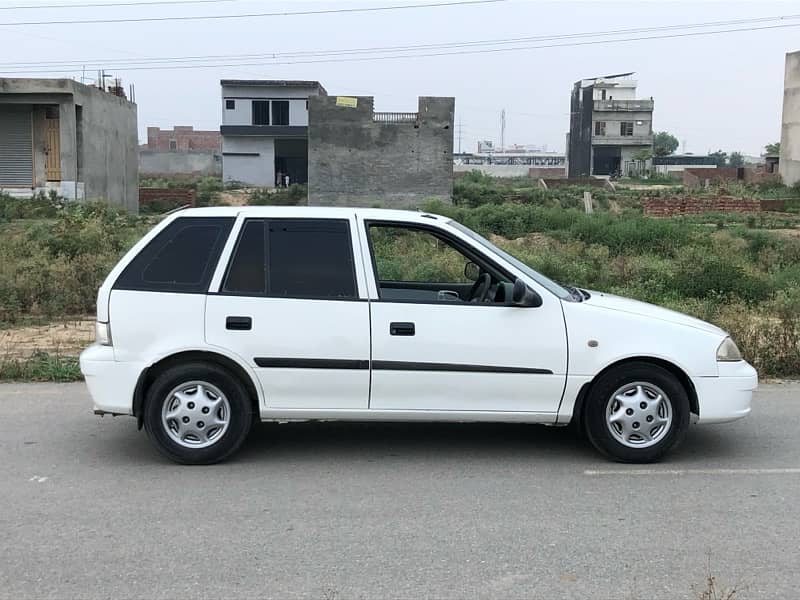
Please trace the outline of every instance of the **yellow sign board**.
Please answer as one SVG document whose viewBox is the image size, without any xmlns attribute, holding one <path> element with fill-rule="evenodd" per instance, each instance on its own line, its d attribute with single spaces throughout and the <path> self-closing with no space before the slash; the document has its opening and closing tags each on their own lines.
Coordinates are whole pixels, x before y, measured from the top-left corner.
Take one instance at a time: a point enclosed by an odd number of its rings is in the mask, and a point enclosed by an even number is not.
<svg viewBox="0 0 800 600">
<path fill-rule="evenodd" d="M 353 97 L 337 96 L 336 101 L 336 106 L 339 106 L 351 108 L 357 108 L 357 98 Z"/>
</svg>

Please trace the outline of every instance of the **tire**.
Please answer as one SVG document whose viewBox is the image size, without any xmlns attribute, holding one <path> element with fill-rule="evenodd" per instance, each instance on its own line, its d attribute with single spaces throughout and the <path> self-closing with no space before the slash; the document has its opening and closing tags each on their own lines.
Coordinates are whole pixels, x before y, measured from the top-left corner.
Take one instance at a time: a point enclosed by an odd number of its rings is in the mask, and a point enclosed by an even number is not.
<svg viewBox="0 0 800 600">
<path fill-rule="evenodd" d="M 253 406 L 248 393 L 241 381 L 224 368 L 210 363 L 193 362 L 172 367 L 157 377 L 147 392 L 144 410 L 144 424 L 147 435 L 161 453 L 177 463 L 203 465 L 217 463 L 227 458 L 239 448 L 249 433 L 253 420 Z"/>
<path fill-rule="evenodd" d="M 634 362 L 616 367 L 603 374 L 593 385 L 585 404 L 584 425 L 587 436 L 591 442 L 601 453 L 618 462 L 635 463 L 647 463 L 659 460 L 670 450 L 682 442 L 687 433 L 690 415 L 690 407 L 687 392 L 678 379 L 664 368 L 645 362 Z"/>
</svg>

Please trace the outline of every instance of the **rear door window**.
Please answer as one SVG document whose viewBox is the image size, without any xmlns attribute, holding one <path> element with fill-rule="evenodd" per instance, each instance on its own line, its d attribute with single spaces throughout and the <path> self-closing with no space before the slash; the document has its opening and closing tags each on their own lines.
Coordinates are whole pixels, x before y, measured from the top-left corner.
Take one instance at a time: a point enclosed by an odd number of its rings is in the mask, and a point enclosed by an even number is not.
<svg viewBox="0 0 800 600">
<path fill-rule="evenodd" d="M 333 219 L 259 219 L 245 221 L 221 291 L 230 294 L 295 298 L 356 299 L 357 291 L 349 221 Z"/>
<path fill-rule="evenodd" d="M 156 236 L 127 266 L 114 284 L 114 289 L 148 291 L 195 293 L 206 293 L 218 259 L 234 221 L 234 217 L 183 217 L 175 220 Z"/>
</svg>

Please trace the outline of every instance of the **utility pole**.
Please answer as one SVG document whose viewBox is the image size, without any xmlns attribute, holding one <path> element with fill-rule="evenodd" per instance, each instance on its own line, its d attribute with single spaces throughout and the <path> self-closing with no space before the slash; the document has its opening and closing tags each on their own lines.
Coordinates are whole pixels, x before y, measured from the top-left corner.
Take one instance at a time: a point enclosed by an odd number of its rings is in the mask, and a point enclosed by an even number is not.
<svg viewBox="0 0 800 600">
<path fill-rule="evenodd" d="M 461 118 L 459 115 L 458 128 L 458 153 L 461 154 L 462 131 L 462 123 Z"/>
<path fill-rule="evenodd" d="M 504 150 L 505 129 L 506 125 L 506 114 L 505 109 L 502 109 L 501 114 L 501 144 L 500 142 L 501 152 L 505 151 Z"/>
</svg>

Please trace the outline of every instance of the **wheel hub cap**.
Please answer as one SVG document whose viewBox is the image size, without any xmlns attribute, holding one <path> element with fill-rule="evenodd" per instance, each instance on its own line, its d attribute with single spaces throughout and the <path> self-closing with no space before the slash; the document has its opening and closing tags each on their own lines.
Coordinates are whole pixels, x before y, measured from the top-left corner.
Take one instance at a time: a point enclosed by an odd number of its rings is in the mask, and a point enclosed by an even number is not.
<svg viewBox="0 0 800 600">
<path fill-rule="evenodd" d="M 187 448 L 203 448 L 212 445 L 222 437 L 229 426 L 231 410 L 229 402 L 223 393 L 214 385 L 200 381 L 191 381 L 178 386 L 169 393 L 162 409 L 162 424 L 169 437 L 178 444 Z"/>
<path fill-rule="evenodd" d="M 669 432 L 672 422 L 673 414 L 671 402 L 666 394 L 655 385 L 645 382 L 633 382 L 618 389 L 609 399 L 606 412 L 606 424 L 613 437 L 625 446 L 635 448 L 643 448 L 655 445 Z"/>
</svg>

